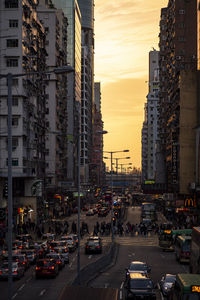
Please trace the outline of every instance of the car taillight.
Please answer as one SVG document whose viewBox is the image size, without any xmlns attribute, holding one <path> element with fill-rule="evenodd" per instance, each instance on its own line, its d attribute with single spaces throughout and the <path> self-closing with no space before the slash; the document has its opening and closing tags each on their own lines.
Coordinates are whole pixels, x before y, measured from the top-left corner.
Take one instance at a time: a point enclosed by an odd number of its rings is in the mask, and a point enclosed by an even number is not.
<svg viewBox="0 0 200 300">
<path fill-rule="evenodd" d="M 88 244 L 87 246 L 86 244 L 86 248 L 89 248 Z"/>
<path fill-rule="evenodd" d="M 61 262 L 62 261 L 57 261 L 56 263 L 60 264 Z"/>
<path fill-rule="evenodd" d="M 36 266 L 36 270 L 40 270 L 41 268 Z"/>
<path fill-rule="evenodd" d="M 0 271 L 0 274 L 2 274 L 2 271 Z"/>
<path fill-rule="evenodd" d="M 14 272 L 13 270 L 13 274 L 17 274 L 17 273 L 16 269 Z"/>
<path fill-rule="evenodd" d="M 48 268 L 51 269 L 52 269 L 52 270 L 56 268 L 53 266 Z"/>
<path fill-rule="evenodd" d="M 96 246 L 96 248 L 100 248 L 100 246 Z"/>
<path fill-rule="evenodd" d="M 23 262 L 23 264 L 26 264 L 26 262 Z"/>
</svg>

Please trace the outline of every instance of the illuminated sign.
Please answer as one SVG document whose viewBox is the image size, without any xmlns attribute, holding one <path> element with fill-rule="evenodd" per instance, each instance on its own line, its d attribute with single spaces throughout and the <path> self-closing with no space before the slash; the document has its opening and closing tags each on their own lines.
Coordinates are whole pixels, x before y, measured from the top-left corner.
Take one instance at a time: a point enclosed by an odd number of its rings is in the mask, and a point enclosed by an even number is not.
<svg viewBox="0 0 200 300">
<path fill-rule="evenodd" d="M 164 233 L 169 234 L 171 234 L 171 230 L 164 230 Z"/>
<path fill-rule="evenodd" d="M 185 207 L 193 207 L 194 205 L 194 200 L 192 198 L 188 198 L 186 199 L 185 200 Z"/>
<path fill-rule="evenodd" d="M 145 181 L 145 184 L 155 184 L 155 181 L 151 180 L 153 181 Z"/>
<path fill-rule="evenodd" d="M 192 287 L 192 292 L 195 292 L 200 293 L 200 286 L 195 285 L 193 286 Z"/>
</svg>

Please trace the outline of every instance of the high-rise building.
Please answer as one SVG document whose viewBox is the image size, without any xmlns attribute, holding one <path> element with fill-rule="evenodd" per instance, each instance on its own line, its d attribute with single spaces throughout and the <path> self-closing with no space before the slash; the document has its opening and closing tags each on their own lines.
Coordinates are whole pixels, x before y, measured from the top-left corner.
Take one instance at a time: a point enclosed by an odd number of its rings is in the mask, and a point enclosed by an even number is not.
<svg viewBox="0 0 200 300">
<path fill-rule="evenodd" d="M 93 146 L 92 157 L 90 167 L 91 180 L 92 184 L 97 186 L 101 186 L 103 182 L 103 176 L 104 172 L 103 171 L 104 167 L 103 160 L 103 135 L 97 133 L 103 131 L 103 124 L 101 110 L 101 87 L 100 82 L 95 82 L 94 85 L 94 93 L 95 97 L 94 112 L 93 133 Z"/>
<path fill-rule="evenodd" d="M 49 78 L 48 84 L 46 88 L 46 124 L 48 125 L 45 142 L 46 146 L 46 151 L 45 155 L 46 159 L 45 187 L 47 196 L 49 191 L 51 197 L 52 199 L 52 193 L 56 194 L 58 186 L 61 189 L 67 179 L 67 121 L 68 123 L 67 114 L 67 74 L 52 74 Z M 49 70 L 67 65 L 67 28 L 68 22 L 62 10 L 53 8 L 44 0 L 40 0 L 40 4 L 37 8 L 39 18 L 45 28 L 46 36 L 46 49 L 48 54 L 46 63 Z"/>
<path fill-rule="evenodd" d="M 12 161 L 13 179 L 14 221 L 16 216 L 19 223 L 21 218 L 30 217 L 34 219 L 36 215 L 37 207 L 43 204 L 42 199 L 43 195 L 41 191 L 36 195 L 33 188 L 35 181 L 40 182 L 40 190 L 45 176 L 45 135 L 46 127 L 45 114 L 46 110 L 45 95 L 45 84 L 43 73 L 46 69 L 45 30 L 38 17 L 36 10 L 38 1 L 34 0 L 30 1 L 26 0 L 22 1 L 16 0 L 6 0 L 0 2 L 0 76 L 10 73 L 15 74 L 27 74 L 22 77 L 14 77 L 12 81 Z M 1 206 L 6 206 L 6 198 L 2 191 L 6 183 L 8 175 L 8 134 L 7 125 L 8 111 L 7 107 L 8 89 L 6 79 L 0 79 L 1 83 L 0 88 L 0 185 L 0 200 Z M 22 213 L 17 215 L 17 208 L 21 208 L 21 213 L 25 207 L 27 214 Z M 29 214 L 30 205 L 32 209 L 32 214 Z M 34 76 L 29 73 L 37 72 Z"/>
<path fill-rule="evenodd" d="M 70 187 L 77 184 L 77 150 L 78 136 L 80 133 L 81 127 L 80 123 L 81 105 L 81 13 L 78 4 L 77 0 L 51 0 L 57 9 L 63 9 L 64 14 L 68 21 L 67 38 L 67 55 L 68 63 L 75 69 L 75 73 L 68 74 L 68 83 L 67 87 L 68 91 L 67 102 L 67 112 L 68 116 L 67 123 L 67 129 L 68 145 L 67 154 L 68 158 L 67 163 L 67 180 Z"/>
<path fill-rule="evenodd" d="M 142 160 L 143 174 L 142 176 L 144 180 L 155 180 L 156 166 L 156 143 L 158 138 L 157 134 L 158 106 L 159 80 L 159 71 L 158 67 L 159 57 L 159 51 L 154 50 L 149 52 L 149 91 L 147 97 L 147 102 L 145 105 L 145 120 L 143 124 L 142 135 Z"/>
<path fill-rule="evenodd" d="M 188 193 L 188 184 L 193 180 L 194 174 L 194 148 L 195 134 L 194 129 L 196 121 L 195 114 L 191 119 L 191 114 L 195 112 L 196 99 L 195 98 L 195 82 L 192 82 L 192 78 L 195 79 L 195 75 L 197 64 L 197 0 L 189 1 L 169 0 L 167 7 L 162 9 L 161 13 L 160 30 L 160 85 L 159 108 L 159 133 L 160 149 L 163 155 L 163 163 L 166 168 L 166 183 L 168 188 L 168 192 L 184 194 Z"/>
<path fill-rule="evenodd" d="M 90 181 L 90 172 L 92 149 L 92 122 L 93 118 L 94 96 L 94 0 L 78 0 L 82 18 L 82 25 L 81 29 L 82 35 L 82 84 L 81 117 L 81 133 L 82 131 L 81 140 L 81 185 L 88 185 Z"/>
</svg>

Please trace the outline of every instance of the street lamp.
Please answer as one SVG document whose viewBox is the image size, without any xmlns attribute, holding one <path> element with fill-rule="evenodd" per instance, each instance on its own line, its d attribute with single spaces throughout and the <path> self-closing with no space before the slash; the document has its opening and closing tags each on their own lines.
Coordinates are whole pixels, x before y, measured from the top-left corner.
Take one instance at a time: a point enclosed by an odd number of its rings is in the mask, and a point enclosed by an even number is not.
<svg viewBox="0 0 200 300">
<path fill-rule="evenodd" d="M 114 158 L 116 161 L 116 175 L 118 172 L 118 161 L 122 159 L 130 159 L 130 157 L 122 157 L 120 158 Z M 104 157 L 104 159 L 108 159 L 108 157 Z"/>
<path fill-rule="evenodd" d="M 7 79 L 8 89 L 8 299 L 12 299 L 12 234 L 13 206 L 12 183 L 12 84 L 13 78 L 26 76 L 29 75 L 46 74 L 53 73 L 57 74 L 74 72 L 74 69 L 70 66 L 64 66 L 62 67 L 56 68 L 52 70 L 43 72 L 35 72 L 16 74 L 9 73 L 7 74 L 2 74 L 0 75 L 0 79 L 5 78 Z"/>
<path fill-rule="evenodd" d="M 127 163 L 129 164 L 119 164 L 121 167 L 121 174 L 123 171 L 123 166 L 126 165 L 132 165 L 132 163 Z"/>
<path fill-rule="evenodd" d="M 81 141 L 80 137 L 84 135 L 84 133 L 79 133 L 78 136 L 77 154 L 78 156 L 78 218 L 77 222 L 78 230 L 78 240 L 77 257 L 77 282 L 79 286 L 81 282 L 80 277 L 80 139 Z M 108 132 L 104 130 L 102 131 L 97 131 L 94 133 L 99 134 L 107 134 Z"/>
<path fill-rule="evenodd" d="M 111 162 L 111 223 L 112 239 L 112 245 L 114 242 L 114 229 L 113 222 L 114 212 L 113 205 L 114 207 L 113 194 L 113 172 L 112 168 L 113 162 L 112 163 L 113 158 L 113 154 L 118 153 L 125 152 L 129 152 L 129 150 L 123 150 L 121 151 L 104 151 L 102 152 L 108 153 L 112 156 L 110 156 Z"/>
</svg>

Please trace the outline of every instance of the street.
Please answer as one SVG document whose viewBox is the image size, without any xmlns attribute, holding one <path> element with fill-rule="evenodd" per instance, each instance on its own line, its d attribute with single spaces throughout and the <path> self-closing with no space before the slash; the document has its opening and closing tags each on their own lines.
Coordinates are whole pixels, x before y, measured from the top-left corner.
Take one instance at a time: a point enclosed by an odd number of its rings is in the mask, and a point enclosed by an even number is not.
<svg viewBox="0 0 200 300">
<path fill-rule="evenodd" d="M 151 276 L 155 284 L 161 279 L 162 274 L 169 273 L 175 274 L 188 271 L 188 266 L 178 263 L 173 252 L 163 252 L 158 246 L 158 237 L 153 233 L 145 237 L 140 235 L 132 236 L 116 236 L 115 240 L 118 245 L 119 243 L 119 251 L 114 265 L 110 269 L 109 267 L 91 281 L 89 283 L 89 287 L 110 287 L 119 289 L 119 296 L 121 300 L 124 296 L 123 284 L 125 277 L 125 269 L 131 261 L 136 260 L 146 261 L 151 268 Z M 28 300 L 43 299 L 54 300 L 58 298 L 64 286 L 71 283 L 76 276 L 77 268 L 77 253 L 75 252 L 70 254 L 70 263 L 64 269 L 60 271 L 58 276 L 54 279 L 35 279 L 34 272 L 34 266 L 30 267 L 26 272 L 24 277 L 18 281 L 14 281 L 13 286 L 13 299 L 20 300 Z M 103 243 L 103 253 L 98 255 L 85 255 L 84 250 L 84 246 L 87 236 L 85 236 L 81 241 L 81 268 L 93 262 L 101 257 L 106 252 L 111 241 L 111 236 L 102 237 Z M 110 214 L 104 218 L 99 218 L 97 215 L 93 216 L 87 216 L 82 211 L 81 216 L 81 221 L 87 221 L 90 233 L 92 232 L 94 223 L 103 221 L 110 222 Z M 127 218 L 124 223 L 128 221 L 135 224 L 140 222 L 141 207 L 127 207 Z M 1 300 L 7 300 L 7 281 L 0 281 L 1 296 Z M 75 216 L 71 216 L 69 222 L 70 223 L 77 218 Z M 160 296 L 159 290 L 157 290 L 157 299 L 161 299 Z M 158 221 L 162 221 L 161 216 L 159 216 Z"/>
</svg>

